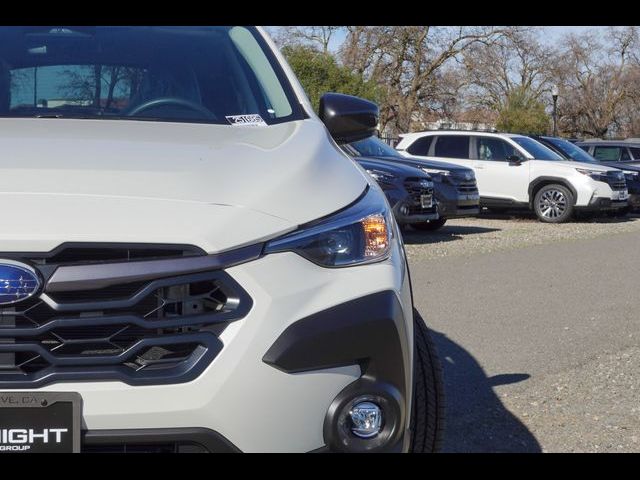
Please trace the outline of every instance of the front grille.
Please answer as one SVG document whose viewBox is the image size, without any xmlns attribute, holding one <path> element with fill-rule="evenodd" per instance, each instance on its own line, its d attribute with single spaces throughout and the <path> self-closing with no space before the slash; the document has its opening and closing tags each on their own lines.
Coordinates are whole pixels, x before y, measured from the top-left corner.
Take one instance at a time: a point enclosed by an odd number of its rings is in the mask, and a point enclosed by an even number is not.
<svg viewBox="0 0 640 480">
<path fill-rule="evenodd" d="M 13 305 L 0 307 L 0 388 L 33 388 L 57 381 L 119 380 L 132 385 L 186 382 L 196 377 L 222 349 L 218 336 L 229 323 L 244 317 L 251 307 L 251 300 L 243 289 L 222 269 L 177 275 L 162 274 L 162 278 L 148 278 L 143 281 L 112 283 L 102 288 L 57 291 L 49 285 L 38 295 Z M 150 263 L 141 261 L 136 268 L 143 272 Z"/>
<path fill-rule="evenodd" d="M 622 175 L 617 174 L 617 172 L 609 172 L 605 175 L 602 175 L 601 178 L 603 178 L 606 183 L 610 186 L 612 190 L 623 190 L 627 189 L 627 185 L 625 177 Z"/>
<path fill-rule="evenodd" d="M 478 193 L 477 184 L 475 180 L 470 180 L 472 181 L 463 181 L 457 184 L 456 187 L 458 192 L 462 194 L 476 194 Z"/>
<path fill-rule="evenodd" d="M 84 445 L 82 448 L 82 453 L 116 453 L 120 454 L 135 453 L 211 453 L 209 450 L 200 444 L 191 442 L 169 442 L 165 443 L 147 443 L 149 444 L 142 443 L 138 444 L 134 443 L 122 443 L 98 445 Z"/>
<path fill-rule="evenodd" d="M 409 195 L 409 199 L 407 203 L 408 213 L 410 215 L 422 214 L 434 212 L 436 208 L 435 198 L 433 197 L 434 191 L 433 184 L 425 179 L 417 177 L 408 177 L 404 182 L 404 186 Z M 421 204 L 421 199 L 422 195 L 431 195 L 433 199 L 432 207 L 428 208 L 423 208 Z M 424 186 L 427 181 L 430 186 Z"/>
</svg>

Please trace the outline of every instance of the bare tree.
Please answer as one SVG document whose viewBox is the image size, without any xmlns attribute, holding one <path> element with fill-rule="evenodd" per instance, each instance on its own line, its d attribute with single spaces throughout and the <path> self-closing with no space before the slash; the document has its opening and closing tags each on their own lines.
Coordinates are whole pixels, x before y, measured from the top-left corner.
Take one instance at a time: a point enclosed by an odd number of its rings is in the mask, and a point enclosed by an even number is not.
<svg viewBox="0 0 640 480">
<path fill-rule="evenodd" d="M 443 27 L 421 26 L 358 26 L 348 28 L 348 34 L 341 50 L 341 58 L 344 63 L 355 71 L 376 82 L 382 91 L 380 106 L 381 115 L 380 122 L 382 130 L 387 129 L 392 133 L 407 132 L 411 127 L 412 121 L 441 100 L 438 96 L 440 91 L 438 82 L 449 64 L 458 60 L 461 54 L 471 47 L 480 43 L 490 44 L 501 37 L 509 29 L 496 27 Z"/>
<path fill-rule="evenodd" d="M 338 32 L 342 31 L 346 27 L 340 26 L 287 26 L 285 27 L 271 28 L 275 41 L 281 47 L 289 45 L 304 45 L 311 46 L 324 53 L 329 53 L 329 49 L 331 41 Z"/>
<path fill-rule="evenodd" d="M 541 43 L 534 28 L 513 28 L 492 44 L 476 44 L 465 52 L 463 60 L 468 80 L 469 103 L 499 111 L 506 107 L 508 100 L 515 94 L 522 95 L 529 101 L 540 100 L 549 92 L 553 78 L 553 63 L 557 55 L 554 48 Z"/>
<path fill-rule="evenodd" d="M 628 103 L 636 97 L 633 72 L 634 68 L 633 61 L 637 39 L 637 31 L 635 27 L 610 28 L 607 38 L 603 39 L 591 31 L 579 35 L 571 34 L 564 39 L 564 47 L 555 69 L 555 80 L 560 88 L 560 101 L 558 106 L 559 124 L 562 131 L 574 136 L 603 137 L 612 130 L 620 127 Z"/>
</svg>

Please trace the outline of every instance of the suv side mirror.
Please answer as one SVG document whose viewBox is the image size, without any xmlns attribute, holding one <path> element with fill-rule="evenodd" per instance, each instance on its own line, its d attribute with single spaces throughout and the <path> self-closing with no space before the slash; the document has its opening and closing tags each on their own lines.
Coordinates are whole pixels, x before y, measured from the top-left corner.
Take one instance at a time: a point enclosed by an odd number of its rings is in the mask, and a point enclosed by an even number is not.
<svg viewBox="0 0 640 480">
<path fill-rule="evenodd" d="M 326 93 L 321 97 L 319 105 L 319 116 L 336 142 L 340 144 L 354 142 L 374 135 L 377 127 L 379 116 L 379 109 L 377 105 L 367 100 L 353 96 L 335 93 Z"/>
<path fill-rule="evenodd" d="M 521 165 L 523 160 L 520 156 L 516 155 L 510 155 L 507 159 L 510 165 Z"/>
</svg>

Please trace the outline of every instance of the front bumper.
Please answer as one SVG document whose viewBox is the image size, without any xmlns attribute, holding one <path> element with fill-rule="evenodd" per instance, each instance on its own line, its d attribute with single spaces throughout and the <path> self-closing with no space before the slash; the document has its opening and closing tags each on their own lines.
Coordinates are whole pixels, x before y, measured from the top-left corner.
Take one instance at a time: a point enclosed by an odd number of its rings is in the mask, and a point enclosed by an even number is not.
<svg viewBox="0 0 640 480">
<path fill-rule="evenodd" d="M 606 197 L 593 197 L 589 204 L 585 206 L 576 206 L 575 209 L 581 212 L 592 212 L 613 211 L 621 209 L 627 207 L 629 204 L 628 200 L 616 201 Z"/>
<path fill-rule="evenodd" d="M 436 197 L 438 204 L 438 212 L 440 217 L 449 218 L 459 218 L 479 215 L 480 211 L 479 201 L 479 196 L 477 193 L 473 194 L 462 194 L 458 192 L 456 188 L 452 186 L 442 187 L 438 184 L 436 190 Z"/>
<path fill-rule="evenodd" d="M 230 324 L 219 336 L 223 346 L 219 353 L 200 375 L 186 383 L 132 386 L 116 381 L 81 381 L 50 384 L 39 390 L 79 392 L 83 399 L 83 428 L 89 441 L 116 431 L 125 439 L 129 433 L 162 429 L 205 429 L 213 431 L 236 450 L 252 452 L 310 451 L 331 446 L 332 440 L 326 429 L 327 414 L 342 393 L 362 388 L 363 383 L 372 381 L 378 385 L 390 385 L 399 393 L 402 429 L 390 449 L 395 451 L 407 448 L 408 412 L 410 408 L 411 384 L 412 307 L 404 256 L 400 246 L 396 245 L 389 260 L 377 264 L 339 269 L 323 269 L 293 253 L 274 254 L 226 269 L 227 273 L 245 289 L 253 301 L 252 307 L 245 317 Z M 317 357 L 325 352 L 345 353 L 345 349 L 336 348 L 337 341 L 359 353 L 335 358 Z M 302 366 L 292 360 L 291 352 L 310 351 L 314 350 Z M 302 343 L 289 341 L 297 330 L 307 332 Z M 385 330 L 375 338 L 390 340 L 383 342 L 364 341 L 379 328 Z M 381 317 L 371 315 L 367 304 L 376 305 Z M 325 321 L 332 318 L 345 318 L 345 324 Z M 333 317 L 337 310 L 351 313 Z M 359 336 L 363 339 L 359 348 L 355 349 Z M 267 355 L 275 350 L 281 351 L 280 355 Z M 385 359 L 366 363 L 363 359 Z"/>
</svg>

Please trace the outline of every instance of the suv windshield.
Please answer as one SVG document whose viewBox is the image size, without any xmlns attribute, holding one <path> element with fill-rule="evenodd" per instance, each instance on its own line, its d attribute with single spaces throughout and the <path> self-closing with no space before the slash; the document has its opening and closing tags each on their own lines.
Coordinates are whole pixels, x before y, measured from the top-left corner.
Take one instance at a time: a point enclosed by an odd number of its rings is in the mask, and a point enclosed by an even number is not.
<svg viewBox="0 0 640 480">
<path fill-rule="evenodd" d="M 539 160 L 562 161 L 562 157 L 544 145 L 530 138 L 521 136 L 514 136 L 510 138 L 527 151 L 534 159 Z"/>
<path fill-rule="evenodd" d="M 231 124 L 244 123 L 271 124 L 304 118 L 303 113 L 282 70 L 262 37 L 254 28 L 233 27 L 0 27 L 0 117 L 49 117 L 143 119 Z"/>
<path fill-rule="evenodd" d="M 572 160 L 584 163 L 599 163 L 597 160 L 581 148 L 566 140 L 555 138 L 551 138 L 545 137 L 544 140 L 552 145 L 563 154 Z"/>
<path fill-rule="evenodd" d="M 393 148 L 378 138 L 373 136 L 362 140 L 348 144 L 361 156 L 393 157 L 398 157 L 399 155 L 397 151 Z"/>
</svg>

